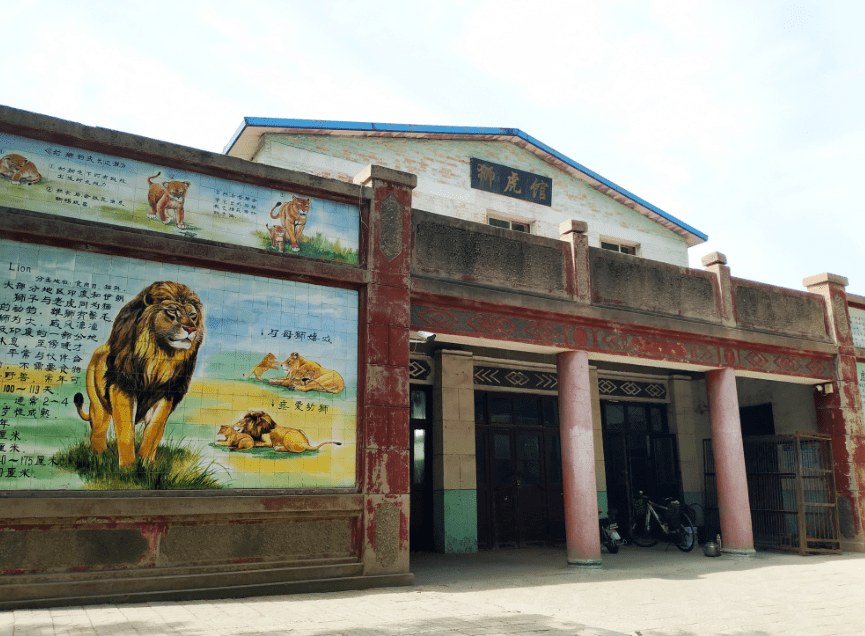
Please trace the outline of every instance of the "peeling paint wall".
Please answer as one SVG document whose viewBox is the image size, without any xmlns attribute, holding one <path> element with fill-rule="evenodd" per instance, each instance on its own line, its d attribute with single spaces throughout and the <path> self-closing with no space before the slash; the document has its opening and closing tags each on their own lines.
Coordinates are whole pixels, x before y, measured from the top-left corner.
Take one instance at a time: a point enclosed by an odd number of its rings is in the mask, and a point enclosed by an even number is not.
<svg viewBox="0 0 865 636">
<path fill-rule="evenodd" d="M 638 256 L 682 266 L 688 266 L 687 245 L 682 237 L 590 187 L 585 183 L 555 168 L 529 152 L 509 142 L 497 141 L 473 141 L 273 134 L 266 134 L 254 161 L 288 169 L 299 170 L 326 177 L 349 180 L 366 164 L 374 163 L 416 174 L 419 183 L 413 194 L 414 208 L 485 224 L 489 213 L 506 219 L 533 223 L 533 233 L 551 238 L 559 238 L 559 223 L 574 219 L 588 222 L 589 245 L 599 247 L 601 236 L 640 244 Z M 553 178 L 552 207 L 547 207 L 470 188 L 470 162 L 471 156 Z"/>
</svg>

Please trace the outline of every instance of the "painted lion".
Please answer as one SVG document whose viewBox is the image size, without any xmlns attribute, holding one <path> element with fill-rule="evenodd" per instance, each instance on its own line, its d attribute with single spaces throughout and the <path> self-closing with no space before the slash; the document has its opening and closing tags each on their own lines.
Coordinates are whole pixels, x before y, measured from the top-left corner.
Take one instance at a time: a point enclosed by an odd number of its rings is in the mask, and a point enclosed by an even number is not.
<svg viewBox="0 0 865 636">
<path fill-rule="evenodd" d="M 250 371 L 249 376 L 253 376 L 258 380 L 262 380 L 261 375 L 269 370 L 275 369 L 279 369 L 280 366 L 276 357 L 273 353 L 267 353 L 265 357 Z"/>
<path fill-rule="evenodd" d="M 87 371 L 86 384 L 90 404 L 88 414 L 83 411 L 84 396 L 79 392 L 73 399 L 79 416 L 91 425 L 90 445 L 93 453 L 103 453 L 107 447 L 107 430 L 113 418 L 121 468 L 135 463 L 135 424 L 145 423 L 143 439 L 138 452 L 138 457 L 153 460 L 162 437 L 167 419 L 187 393 L 204 336 L 203 308 L 199 297 L 187 286 L 176 282 L 162 281 L 152 283 L 122 308 L 115 319 L 108 341 L 94 352 Z"/>
<path fill-rule="evenodd" d="M 274 419 L 267 413 L 263 411 L 248 411 L 235 425 L 234 430 L 254 440 L 254 446 L 271 446 L 274 451 L 283 452 L 301 453 L 305 451 L 317 450 L 328 444 L 341 445 L 341 442 L 333 441 L 326 441 L 314 446 L 309 441 L 305 433 L 301 430 L 277 425 Z"/>
<path fill-rule="evenodd" d="M 303 391 L 317 391 L 337 394 L 343 391 L 345 387 L 344 381 L 340 374 L 334 370 L 326 369 L 316 362 L 305 359 L 297 352 L 293 352 L 281 365 L 286 374 L 285 378 L 272 379 L 267 382 L 271 384 L 280 385 L 292 390 Z"/>
<path fill-rule="evenodd" d="M 264 411 L 249 411 L 234 425 L 234 429 L 244 434 L 250 435 L 255 442 L 255 446 L 269 446 L 269 439 L 266 437 L 277 425 L 271 416 Z"/>
</svg>

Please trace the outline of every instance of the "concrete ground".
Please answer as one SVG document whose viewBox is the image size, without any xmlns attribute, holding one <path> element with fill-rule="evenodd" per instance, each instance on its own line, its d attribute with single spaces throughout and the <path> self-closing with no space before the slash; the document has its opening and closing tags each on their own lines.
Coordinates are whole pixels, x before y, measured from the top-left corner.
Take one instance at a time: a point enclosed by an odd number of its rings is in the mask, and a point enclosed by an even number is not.
<svg viewBox="0 0 865 636">
<path fill-rule="evenodd" d="M 617 555 L 603 554 L 603 569 L 585 570 L 566 565 L 564 550 L 551 548 L 488 551 L 469 555 L 413 554 L 417 586 L 362 591 L 189 602 L 90 606 L 0 613 L 0 636 L 50 635 L 113 636 L 145 634 L 180 636 L 249 636 L 263 634 L 299 636 L 498 635 L 660 636 L 749 635 L 839 636 L 865 633 L 865 554 L 808 556 L 763 552 L 748 560 L 725 556 L 709 559 L 697 548 L 688 555 L 662 545 L 649 549 L 626 546 Z"/>
</svg>

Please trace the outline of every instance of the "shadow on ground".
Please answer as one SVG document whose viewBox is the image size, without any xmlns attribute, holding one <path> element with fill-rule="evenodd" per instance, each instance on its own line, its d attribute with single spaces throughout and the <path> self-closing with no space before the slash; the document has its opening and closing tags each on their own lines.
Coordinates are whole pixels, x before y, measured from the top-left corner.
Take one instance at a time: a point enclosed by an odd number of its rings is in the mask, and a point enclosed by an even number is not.
<svg viewBox="0 0 865 636">
<path fill-rule="evenodd" d="M 690 553 L 682 553 L 673 546 L 661 545 L 651 548 L 623 546 L 616 555 L 602 552 L 602 568 L 594 569 L 568 565 L 565 549 L 548 547 L 512 548 L 483 551 L 471 554 L 411 553 L 411 568 L 420 589 L 446 589 L 451 592 L 487 590 L 499 588 L 565 584 L 581 581 L 611 581 L 637 579 L 692 580 L 718 572 L 751 570 L 757 568 L 801 564 L 805 561 L 815 564 L 841 559 L 861 559 L 865 565 L 865 555 L 855 554 L 801 556 L 797 554 L 761 551 L 751 558 L 728 556 L 706 557 L 698 546 Z"/>
<path fill-rule="evenodd" d="M 25 634 L 32 636 L 43 634 L 97 634 L 101 636 L 126 636 L 130 634 L 159 634 L 163 636 L 211 636 L 215 630 L 222 636 L 335 636 L 514 636 L 518 635 L 559 636 L 698 636 L 695 632 L 676 630 L 639 630 L 626 633 L 574 623 L 561 622 L 539 614 L 516 613 L 508 615 L 468 617 L 460 616 L 441 616 L 436 618 L 371 626 L 351 626 L 323 619 L 324 626 L 309 622 L 299 625 L 287 617 L 283 627 L 252 626 L 235 630 L 175 620 L 126 620 L 108 621 L 91 624 L 89 620 L 68 622 L 62 627 L 52 623 L 28 622 L 15 630 L 14 635 Z M 767 631 L 728 632 L 728 636 L 771 636 Z M 237 606 L 236 611 L 242 611 L 242 606 Z"/>
</svg>

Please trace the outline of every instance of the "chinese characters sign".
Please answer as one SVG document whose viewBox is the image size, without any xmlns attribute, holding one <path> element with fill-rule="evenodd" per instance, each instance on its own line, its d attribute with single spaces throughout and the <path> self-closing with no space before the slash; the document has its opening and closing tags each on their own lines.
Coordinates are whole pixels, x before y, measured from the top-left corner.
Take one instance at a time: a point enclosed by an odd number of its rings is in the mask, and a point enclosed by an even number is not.
<svg viewBox="0 0 865 636">
<path fill-rule="evenodd" d="M 262 249 L 287 254 L 354 263 L 358 262 L 359 212 L 355 206 L 208 176 L 203 174 L 158 166 L 69 147 L 0 133 L 0 205 L 21 209 L 160 232 L 178 233 L 185 236 Z"/>
<path fill-rule="evenodd" d="M 471 173 L 471 188 L 477 189 L 543 205 L 551 206 L 552 194 L 552 179 L 547 177 L 471 157 L 470 167 Z"/>
<path fill-rule="evenodd" d="M 853 343 L 855 347 L 865 348 L 865 310 L 860 309 L 853 307 L 849 307 L 849 311 Z"/>
<path fill-rule="evenodd" d="M 349 487 L 355 485 L 358 295 L 352 291 L 0 240 L 3 273 L 0 277 L 0 490 L 86 489 L 295 488 Z"/>
</svg>

